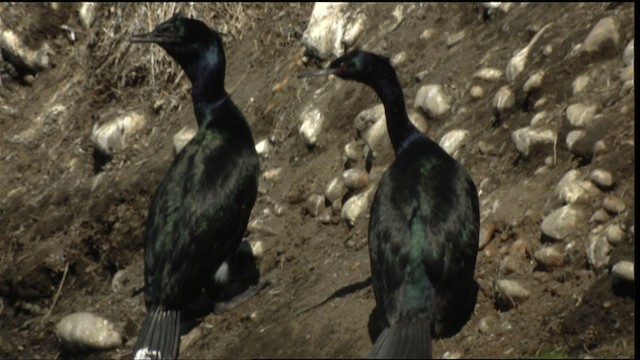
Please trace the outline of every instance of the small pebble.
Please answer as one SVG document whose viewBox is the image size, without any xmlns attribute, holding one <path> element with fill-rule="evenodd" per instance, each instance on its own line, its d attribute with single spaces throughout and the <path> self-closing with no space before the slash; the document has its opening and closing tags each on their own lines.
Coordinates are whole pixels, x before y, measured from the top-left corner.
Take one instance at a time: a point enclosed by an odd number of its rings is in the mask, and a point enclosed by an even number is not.
<svg viewBox="0 0 640 360">
<path fill-rule="evenodd" d="M 588 85 L 590 81 L 590 80 L 589 76 L 585 75 L 581 75 L 577 77 L 576 78 L 572 84 L 572 91 L 573 95 L 575 95 L 583 91 Z"/>
<path fill-rule="evenodd" d="M 502 310 L 506 310 L 523 303 L 529 298 L 530 292 L 516 280 L 501 279 L 496 281 L 494 287 L 496 295 L 496 300 L 497 304 Z"/>
<path fill-rule="evenodd" d="M 617 197 L 613 195 L 610 195 L 606 196 L 603 202 L 603 208 L 610 213 L 616 215 L 621 213 L 625 211 L 626 210 L 626 206 L 624 202 L 620 199 Z"/>
<path fill-rule="evenodd" d="M 613 177 L 610 172 L 600 169 L 594 169 L 589 176 L 589 178 L 593 183 L 604 189 L 610 189 L 613 184 Z"/>
<path fill-rule="evenodd" d="M 481 250 L 485 248 L 487 244 L 491 241 L 495 232 L 496 228 L 495 224 L 492 222 L 488 222 L 490 223 L 483 223 L 480 229 L 479 240 L 479 250 Z"/>
<path fill-rule="evenodd" d="M 539 89 L 542 85 L 543 80 L 545 75 L 545 71 L 544 70 L 540 70 L 531 75 L 530 77 L 525 83 L 523 86 L 523 91 L 528 93 L 532 90 Z"/>
<path fill-rule="evenodd" d="M 596 211 L 592 216 L 589 221 L 591 223 L 602 223 L 609 222 L 607 221 L 611 220 L 611 216 L 608 213 L 608 212 L 601 208 Z"/>
<path fill-rule="evenodd" d="M 342 180 L 341 176 L 336 176 L 329 182 L 325 190 L 324 194 L 328 201 L 332 203 L 337 200 L 341 199 L 348 191 Z"/>
<path fill-rule="evenodd" d="M 325 197 L 321 195 L 316 194 L 312 194 L 307 200 L 305 204 L 305 208 L 307 209 L 312 216 L 317 217 L 325 208 Z"/>
<path fill-rule="evenodd" d="M 471 97 L 475 99 L 478 99 L 483 97 L 485 93 L 483 88 L 481 86 L 475 85 L 471 87 L 470 92 Z"/>
<path fill-rule="evenodd" d="M 584 208 L 573 204 L 569 204 L 553 211 L 549 215 L 545 217 L 541 225 L 541 229 L 543 233 L 550 238 L 559 241 L 576 232 L 577 228 L 587 222 L 588 214 Z"/>
<path fill-rule="evenodd" d="M 513 256 L 507 255 L 501 259 L 499 266 L 500 273 L 504 276 L 514 273 L 516 273 L 523 268 L 521 261 L 520 261 Z"/>
<path fill-rule="evenodd" d="M 473 74 L 473 78 L 478 78 L 483 80 L 495 82 L 500 80 L 503 75 L 502 71 L 498 69 L 487 67 L 480 69 Z"/>
<path fill-rule="evenodd" d="M 548 270 L 556 268 L 562 266 L 564 263 L 564 256 L 563 252 L 559 250 L 554 247 L 545 247 L 540 249 L 534 253 L 534 258 L 541 267 Z"/>
<path fill-rule="evenodd" d="M 598 106 L 594 105 L 588 105 L 577 103 L 578 104 L 573 104 L 567 107 L 565 111 L 565 115 L 570 124 L 575 127 L 587 127 L 591 125 L 596 114 L 598 110 Z"/>
<path fill-rule="evenodd" d="M 347 169 L 342 174 L 342 181 L 347 188 L 354 190 L 359 190 L 367 186 L 368 182 L 368 176 L 367 172 L 361 169 Z"/>
<path fill-rule="evenodd" d="M 440 139 L 439 144 L 449 155 L 455 158 L 458 158 L 459 149 L 466 143 L 466 139 L 470 136 L 470 131 L 461 129 L 455 129 L 457 130 L 452 130 L 447 133 Z"/>
<path fill-rule="evenodd" d="M 323 113 L 318 109 L 312 107 L 308 107 L 302 112 L 300 116 L 301 124 L 299 131 L 304 143 L 309 147 L 315 146 L 317 142 L 323 126 L 325 118 Z"/>
<path fill-rule="evenodd" d="M 620 224 L 613 224 L 606 229 L 606 231 L 605 235 L 610 244 L 614 245 L 615 246 L 621 244 L 625 239 L 625 232 L 622 228 Z"/>
<path fill-rule="evenodd" d="M 478 329 L 480 333 L 485 334 L 490 332 L 492 328 L 494 328 L 496 324 L 497 319 L 496 316 L 490 315 L 488 315 L 479 320 L 478 325 Z"/>
<path fill-rule="evenodd" d="M 493 100 L 493 106 L 497 111 L 502 112 L 512 108 L 515 103 L 515 96 L 513 92 L 509 86 L 505 85 L 500 88 L 496 93 Z"/>
<path fill-rule="evenodd" d="M 617 263 L 612 267 L 611 272 L 614 277 L 624 280 L 628 281 L 633 282 L 635 281 L 634 276 L 634 262 L 624 260 Z"/>
<path fill-rule="evenodd" d="M 610 259 L 610 254 L 612 250 L 611 246 L 604 236 L 593 231 L 589 233 L 589 234 L 586 246 L 586 253 L 588 261 L 594 270 L 598 270 L 608 266 Z"/>
<path fill-rule="evenodd" d="M 190 142 L 197 133 L 197 129 L 191 127 L 185 126 L 174 135 L 173 139 L 174 149 L 177 155 L 183 148 L 186 144 Z"/>
<path fill-rule="evenodd" d="M 627 45 L 624 50 L 623 55 L 623 62 L 628 66 L 633 66 L 634 64 L 634 39 L 632 39 Z"/>
<path fill-rule="evenodd" d="M 437 118 L 448 112 L 451 106 L 449 97 L 448 96 L 441 85 L 433 84 L 421 86 L 416 95 L 414 102 L 415 107 L 419 108 L 426 112 L 431 117 Z"/>
<path fill-rule="evenodd" d="M 616 20 L 612 17 L 604 17 L 598 21 L 584 41 L 583 45 L 585 50 L 589 52 L 593 52 L 601 50 L 610 44 L 616 47 L 620 42 L 619 26 Z"/>
</svg>

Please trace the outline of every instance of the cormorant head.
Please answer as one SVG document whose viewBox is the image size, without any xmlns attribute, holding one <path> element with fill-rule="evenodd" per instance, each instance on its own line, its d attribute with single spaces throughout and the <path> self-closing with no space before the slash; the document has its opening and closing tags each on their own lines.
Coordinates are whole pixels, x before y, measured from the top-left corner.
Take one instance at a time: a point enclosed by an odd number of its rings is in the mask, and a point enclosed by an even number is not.
<svg viewBox="0 0 640 360">
<path fill-rule="evenodd" d="M 393 74 L 393 68 L 389 60 L 385 57 L 368 52 L 359 50 L 355 50 L 340 57 L 331 62 L 327 68 L 318 71 L 302 73 L 297 76 L 303 78 L 321 76 L 335 75 L 346 80 L 353 80 L 367 84 L 382 76 L 388 76 L 387 72 L 390 70 Z"/>
<path fill-rule="evenodd" d="M 201 21 L 185 17 L 178 12 L 168 20 L 156 26 L 154 30 L 149 33 L 139 34 L 131 36 L 130 42 L 135 43 L 154 43 L 160 46 L 183 67 L 192 80 L 199 75 L 197 71 L 201 71 L 202 63 L 213 65 L 215 67 L 221 67 L 223 73 L 225 64 L 224 52 L 220 35 Z"/>
</svg>

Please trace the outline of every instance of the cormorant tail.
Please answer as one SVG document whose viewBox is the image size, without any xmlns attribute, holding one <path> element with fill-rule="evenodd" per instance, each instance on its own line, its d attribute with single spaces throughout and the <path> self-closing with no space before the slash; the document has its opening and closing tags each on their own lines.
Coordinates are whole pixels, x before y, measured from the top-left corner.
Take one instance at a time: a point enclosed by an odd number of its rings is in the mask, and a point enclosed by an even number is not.
<svg viewBox="0 0 640 360">
<path fill-rule="evenodd" d="M 160 308 L 156 308 L 155 310 L 148 312 L 144 322 L 133 352 L 135 360 L 150 359 L 176 359 L 178 354 L 179 342 L 179 335 L 180 313 L 174 310 L 164 310 Z"/>
<path fill-rule="evenodd" d="M 426 317 L 420 317 L 416 318 L 407 318 L 400 320 L 390 327 L 384 329 L 377 339 L 370 354 L 370 358 L 374 359 L 405 358 L 428 359 L 432 358 L 432 353 L 430 329 L 430 323 Z"/>
</svg>

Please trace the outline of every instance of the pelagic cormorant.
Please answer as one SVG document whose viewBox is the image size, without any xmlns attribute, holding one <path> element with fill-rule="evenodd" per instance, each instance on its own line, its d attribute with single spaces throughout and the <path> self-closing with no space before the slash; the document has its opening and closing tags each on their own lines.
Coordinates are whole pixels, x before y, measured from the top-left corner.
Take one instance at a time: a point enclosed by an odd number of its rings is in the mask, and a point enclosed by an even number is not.
<svg viewBox="0 0 640 360">
<path fill-rule="evenodd" d="M 393 67 L 386 58 L 363 51 L 353 51 L 331 62 L 327 69 L 303 74 L 299 77 L 321 76 L 333 74 L 343 79 L 361 82 L 373 88 L 384 105 L 388 132 L 396 157 L 382 177 L 371 208 L 368 237 L 373 286 L 377 307 L 385 327 L 375 341 L 370 356 L 374 358 L 426 358 L 432 356 L 431 338 L 448 337 L 458 332 L 471 316 L 475 306 L 478 288 L 473 278 L 477 254 L 479 231 L 479 208 L 476 188 L 467 171 L 435 142 L 418 130 L 410 121 L 407 115 L 402 89 Z"/>
<path fill-rule="evenodd" d="M 225 69 L 225 56 L 220 35 L 201 21 L 177 15 L 157 26 L 151 33 L 135 35 L 129 41 L 136 43 L 156 43 L 178 62 L 192 83 L 192 96 L 195 114 L 199 129 L 194 138 L 179 152 L 155 193 L 149 208 L 145 231 L 144 259 L 145 299 L 147 314 L 134 350 L 134 358 L 176 358 L 178 353 L 180 316 L 216 274 L 217 281 L 222 281 L 229 268 L 225 261 L 235 256 L 247 226 L 248 220 L 256 199 L 259 173 L 259 162 L 250 129 L 245 118 L 224 89 Z"/>
</svg>

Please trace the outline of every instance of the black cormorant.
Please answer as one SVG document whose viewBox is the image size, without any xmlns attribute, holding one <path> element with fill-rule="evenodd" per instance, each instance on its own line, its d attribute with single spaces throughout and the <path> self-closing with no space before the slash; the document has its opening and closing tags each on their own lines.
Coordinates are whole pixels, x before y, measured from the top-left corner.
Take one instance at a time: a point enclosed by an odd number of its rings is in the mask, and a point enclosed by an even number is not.
<svg viewBox="0 0 640 360">
<path fill-rule="evenodd" d="M 374 358 L 426 358 L 432 356 L 431 338 L 448 337 L 458 332 L 471 316 L 475 306 L 478 287 L 473 279 L 479 238 L 479 208 L 476 188 L 468 172 L 435 142 L 418 130 L 408 118 L 401 86 L 394 70 L 388 59 L 365 51 L 353 51 L 331 62 L 327 69 L 299 75 L 305 77 L 333 74 L 343 79 L 359 81 L 373 88 L 384 105 L 388 132 L 396 157 L 382 177 L 371 208 L 369 228 L 369 249 L 374 292 L 377 306 L 385 327 L 375 341 L 370 356 Z"/>
<path fill-rule="evenodd" d="M 179 152 L 155 193 L 149 208 L 145 231 L 144 259 L 145 299 L 147 315 L 134 350 L 134 358 L 176 358 L 178 353 L 180 316 L 218 270 L 218 281 L 228 268 L 225 261 L 236 255 L 256 199 L 259 173 L 259 161 L 247 121 L 224 89 L 225 71 L 225 56 L 220 35 L 201 21 L 177 15 L 159 25 L 150 33 L 133 36 L 129 41 L 137 43 L 156 43 L 178 62 L 192 83 L 192 96 L 195 114 L 199 129 L 194 138 Z"/>
</svg>

